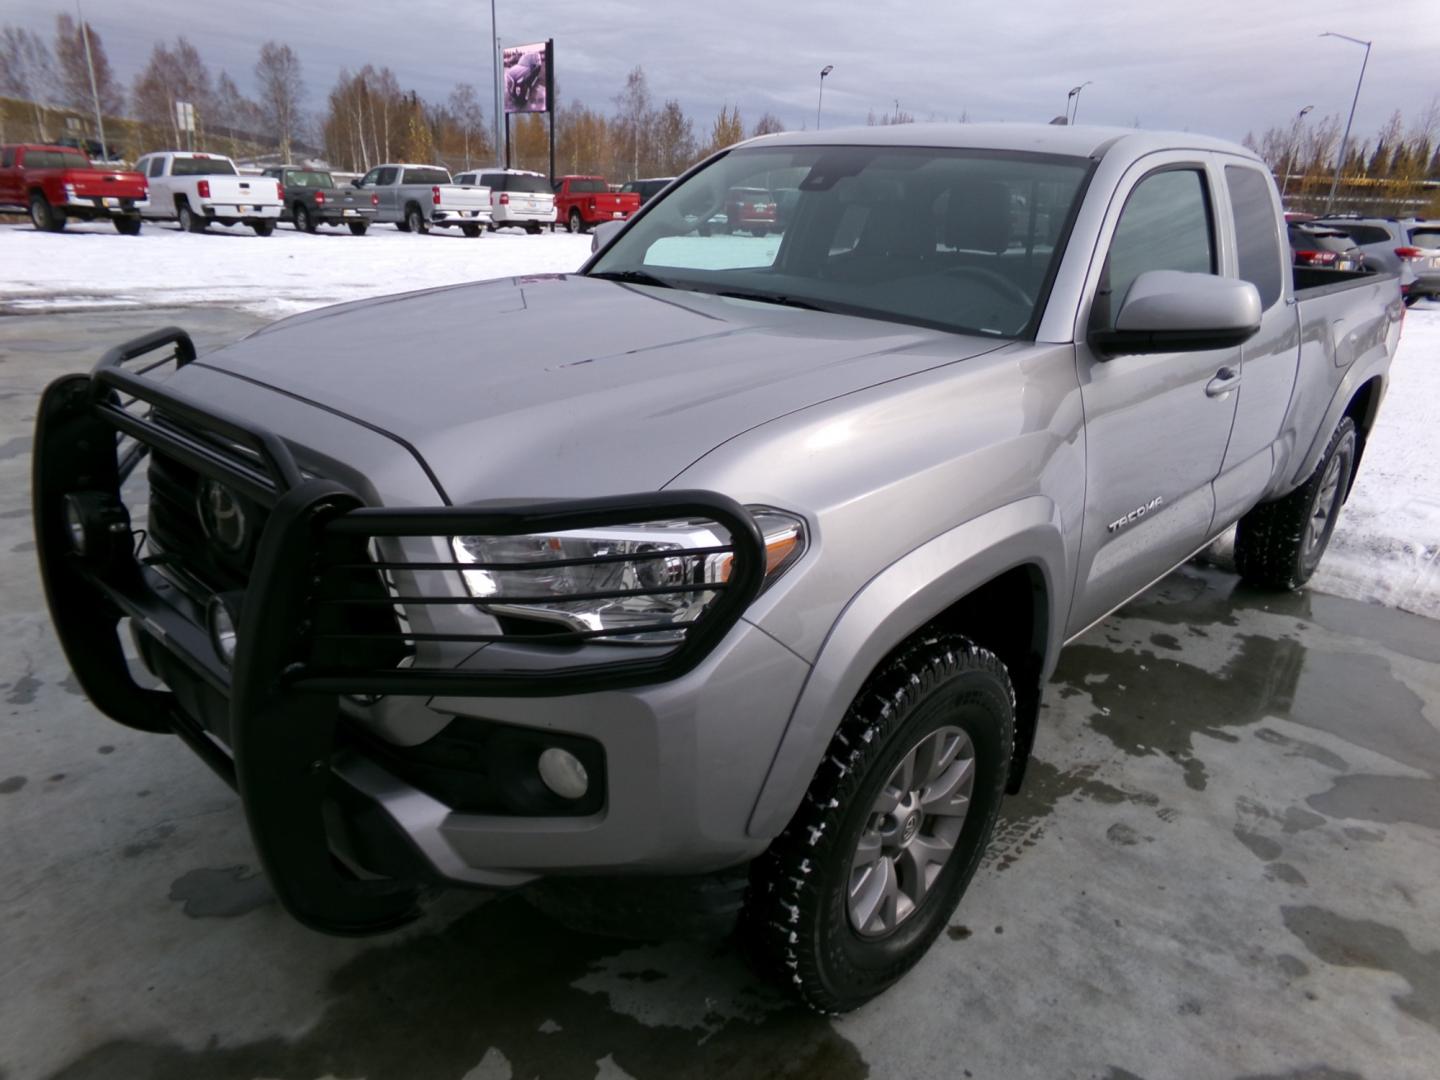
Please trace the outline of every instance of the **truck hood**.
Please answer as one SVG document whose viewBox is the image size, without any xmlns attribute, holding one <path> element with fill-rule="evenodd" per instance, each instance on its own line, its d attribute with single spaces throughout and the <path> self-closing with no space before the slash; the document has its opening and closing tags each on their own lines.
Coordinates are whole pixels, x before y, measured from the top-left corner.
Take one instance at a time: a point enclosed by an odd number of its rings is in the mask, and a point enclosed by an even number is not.
<svg viewBox="0 0 1440 1080">
<path fill-rule="evenodd" d="M 499 498 L 590 496 L 659 489 L 716 446 L 769 420 L 834 397 L 998 348 L 1005 343 L 889 323 L 667 289 L 637 287 L 572 275 L 545 275 L 477 283 L 340 305 L 283 320 L 193 365 L 231 374 L 348 416 L 416 448 L 453 503 Z M 281 435 L 303 445 L 306 433 L 282 429 Z"/>
</svg>

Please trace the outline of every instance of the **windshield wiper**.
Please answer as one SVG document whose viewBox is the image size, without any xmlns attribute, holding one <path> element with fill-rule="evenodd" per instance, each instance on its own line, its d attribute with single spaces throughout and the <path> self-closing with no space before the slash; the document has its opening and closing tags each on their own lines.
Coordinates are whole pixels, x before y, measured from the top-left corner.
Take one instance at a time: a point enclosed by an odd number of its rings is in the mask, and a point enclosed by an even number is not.
<svg viewBox="0 0 1440 1080">
<path fill-rule="evenodd" d="M 624 270 L 593 272 L 585 276 L 598 279 L 630 284 L 645 285 L 664 288 L 676 288 L 672 283 L 643 270 L 628 269 Z"/>
<path fill-rule="evenodd" d="M 778 305 L 813 311 L 826 311 L 826 308 L 814 302 L 787 295 L 757 292 L 735 291 L 718 291 L 716 294 L 723 297 Z"/>
</svg>

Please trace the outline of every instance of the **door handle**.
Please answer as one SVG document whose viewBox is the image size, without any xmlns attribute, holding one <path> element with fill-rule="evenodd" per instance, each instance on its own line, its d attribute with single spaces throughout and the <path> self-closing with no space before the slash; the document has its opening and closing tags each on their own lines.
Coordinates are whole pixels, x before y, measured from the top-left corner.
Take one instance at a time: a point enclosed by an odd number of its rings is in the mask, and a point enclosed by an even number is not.
<svg viewBox="0 0 1440 1080">
<path fill-rule="evenodd" d="M 1238 370 L 1228 367 L 1222 367 L 1206 385 L 1205 392 L 1211 398 L 1222 398 L 1239 384 L 1241 376 Z"/>
</svg>

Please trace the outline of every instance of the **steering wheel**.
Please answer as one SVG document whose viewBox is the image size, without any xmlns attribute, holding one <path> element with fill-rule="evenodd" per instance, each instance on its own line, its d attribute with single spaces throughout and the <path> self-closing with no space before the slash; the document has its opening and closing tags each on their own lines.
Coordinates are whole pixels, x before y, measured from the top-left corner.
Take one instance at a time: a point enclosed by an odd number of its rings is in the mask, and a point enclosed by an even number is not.
<svg viewBox="0 0 1440 1080">
<path fill-rule="evenodd" d="M 1035 302 L 1027 293 L 1011 280 L 994 271 L 980 267 L 966 266 L 957 266 L 944 271 L 942 275 L 947 277 L 962 276 L 969 276 L 988 286 L 994 291 L 1029 308 L 1033 308 Z"/>
</svg>

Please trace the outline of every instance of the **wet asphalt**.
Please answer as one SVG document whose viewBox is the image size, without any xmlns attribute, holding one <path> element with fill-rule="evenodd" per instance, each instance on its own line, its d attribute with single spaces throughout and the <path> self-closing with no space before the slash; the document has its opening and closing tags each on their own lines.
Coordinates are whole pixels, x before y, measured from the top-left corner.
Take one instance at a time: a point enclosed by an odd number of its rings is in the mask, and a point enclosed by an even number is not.
<svg viewBox="0 0 1440 1080">
<path fill-rule="evenodd" d="M 261 321 L 220 307 L 0 317 L 0 1078 L 499 1080 L 510 1077 L 1063 1077 L 1432 1078 L 1440 1066 L 1440 626 L 1418 617 L 1307 592 L 1281 596 L 1252 593 L 1216 566 L 1188 565 L 1072 645 L 1047 692 L 1036 756 L 1024 793 L 1009 800 L 990 854 L 947 931 L 918 968 L 886 996 L 844 1019 L 808 1016 L 753 980 L 727 943 L 635 944 L 587 936 L 561 927 L 517 897 L 451 893 L 435 899 L 422 922 L 383 939 L 345 940 L 313 935 L 282 915 L 257 871 L 236 798 L 173 738 L 136 733 L 101 718 L 80 695 L 50 631 L 36 574 L 28 508 L 29 439 L 37 393 L 53 375 L 87 368 L 106 346 L 171 321 L 191 329 L 203 351 L 255 329 Z"/>
</svg>

